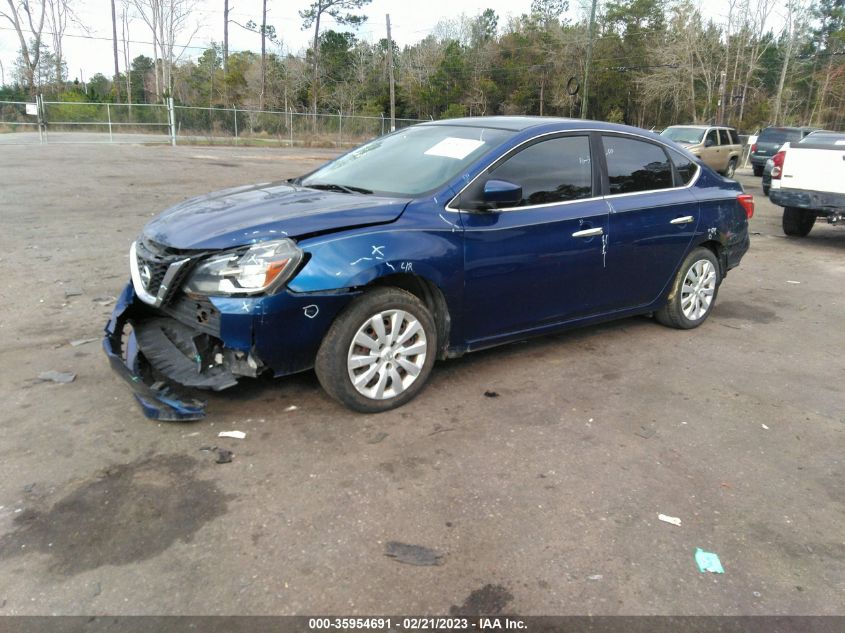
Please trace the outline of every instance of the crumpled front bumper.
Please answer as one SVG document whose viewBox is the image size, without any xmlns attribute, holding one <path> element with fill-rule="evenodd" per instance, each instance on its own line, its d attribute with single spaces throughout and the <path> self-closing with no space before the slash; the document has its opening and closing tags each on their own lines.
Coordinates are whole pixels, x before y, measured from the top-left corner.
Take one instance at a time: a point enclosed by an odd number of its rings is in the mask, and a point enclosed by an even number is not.
<svg viewBox="0 0 845 633">
<path fill-rule="evenodd" d="M 199 399 L 182 397 L 176 393 L 184 388 L 219 391 L 234 386 L 241 377 L 255 377 L 266 371 L 278 377 L 311 369 L 322 339 L 336 316 L 358 292 L 354 290 L 329 291 L 316 293 L 298 293 L 283 291 L 273 295 L 248 298 L 210 297 L 197 301 L 180 298 L 156 309 L 140 301 L 130 281 L 121 294 L 105 330 L 103 348 L 114 370 L 129 383 L 146 417 L 157 420 L 195 420 L 204 418 L 206 403 Z"/>
<path fill-rule="evenodd" d="M 186 421 L 202 419 L 205 415 L 206 402 L 196 399 L 181 399 L 164 383 L 147 384 L 142 377 L 139 361 L 139 347 L 134 329 L 124 337 L 124 327 L 129 321 L 129 311 L 135 300 L 134 290 L 129 283 L 119 297 L 116 306 L 106 327 L 103 347 L 114 371 L 128 382 L 133 390 L 133 394 L 147 418 L 165 421 Z"/>
</svg>

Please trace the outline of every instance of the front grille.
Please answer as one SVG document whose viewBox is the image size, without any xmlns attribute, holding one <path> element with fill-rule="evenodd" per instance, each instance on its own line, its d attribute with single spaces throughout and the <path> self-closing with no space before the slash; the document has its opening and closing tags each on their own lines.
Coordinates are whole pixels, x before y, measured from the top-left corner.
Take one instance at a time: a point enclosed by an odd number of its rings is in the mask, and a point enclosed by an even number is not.
<svg viewBox="0 0 845 633">
<path fill-rule="evenodd" d="M 146 238 L 140 238 L 136 243 L 136 253 L 138 268 L 142 273 L 143 280 L 145 269 L 149 272 L 149 280 L 145 285 L 145 289 L 151 296 L 157 296 L 169 267 L 175 262 L 185 259 L 189 254 L 185 252 L 166 247 Z M 179 288 L 184 281 L 191 268 L 190 262 L 181 268 L 171 282 L 167 294 L 162 303 L 166 303 L 173 294 L 175 290 Z"/>
</svg>

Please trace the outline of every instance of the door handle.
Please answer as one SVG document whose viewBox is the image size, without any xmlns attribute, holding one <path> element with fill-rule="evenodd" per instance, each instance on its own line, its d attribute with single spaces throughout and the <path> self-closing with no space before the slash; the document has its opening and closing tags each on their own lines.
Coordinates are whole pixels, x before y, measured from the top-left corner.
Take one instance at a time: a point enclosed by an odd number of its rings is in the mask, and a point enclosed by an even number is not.
<svg viewBox="0 0 845 633">
<path fill-rule="evenodd" d="M 597 228 L 593 228 L 577 231 L 572 234 L 572 237 L 581 238 L 585 238 L 603 235 L 603 228 L 598 226 Z"/>
<path fill-rule="evenodd" d="M 692 223 L 694 220 L 694 216 L 685 216 L 679 217 L 674 219 L 670 221 L 670 224 L 677 225 Z"/>
</svg>

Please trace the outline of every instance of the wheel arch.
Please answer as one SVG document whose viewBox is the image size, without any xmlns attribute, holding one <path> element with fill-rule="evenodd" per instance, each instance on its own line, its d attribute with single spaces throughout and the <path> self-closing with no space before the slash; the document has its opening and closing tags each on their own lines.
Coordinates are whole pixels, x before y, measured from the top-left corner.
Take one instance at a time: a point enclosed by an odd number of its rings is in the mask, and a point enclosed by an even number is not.
<svg viewBox="0 0 845 633">
<path fill-rule="evenodd" d="M 365 292 L 368 288 L 383 287 L 396 287 L 412 294 L 422 301 L 433 316 L 437 330 L 438 345 L 437 358 L 442 360 L 446 358 L 449 345 L 449 339 L 451 328 L 451 317 L 448 304 L 442 290 L 433 282 L 422 276 L 411 273 L 397 273 L 379 277 L 359 289 Z"/>
<path fill-rule="evenodd" d="M 708 249 L 716 256 L 719 266 L 720 279 L 724 279 L 727 273 L 728 267 L 727 256 L 727 252 L 723 244 L 716 240 L 709 239 L 700 243 L 695 247 L 703 247 Z"/>
</svg>

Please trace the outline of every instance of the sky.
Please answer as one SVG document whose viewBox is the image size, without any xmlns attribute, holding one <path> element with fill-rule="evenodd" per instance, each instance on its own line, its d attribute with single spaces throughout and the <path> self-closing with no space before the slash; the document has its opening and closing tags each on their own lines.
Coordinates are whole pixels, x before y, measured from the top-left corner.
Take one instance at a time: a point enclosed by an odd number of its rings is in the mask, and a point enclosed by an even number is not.
<svg viewBox="0 0 845 633">
<path fill-rule="evenodd" d="M 385 14 L 390 13 L 393 39 L 401 46 L 414 43 L 429 34 L 441 20 L 477 15 L 489 7 L 498 13 L 500 29 L 508 19 L 529 11 L 531 0 L 374 0 L 361 11 L 368 16 L 367 22 L 356 31 L 361 40 L 374 41 L 386 37 Z M 70 81 L 79 78 L 87 81 L 95 72 L 111 76 L 113 69 L 110 0 L 70 0 L 87 32 L 80 25 L 69 24 L 63 43 Z M 192 12 L 193 24 L 182 33 L 178 41 L 191 47 L 184 49 L 183 57 L 197 57 L 211 41 L 222 42 L 223 0 L 198 0 Z M 268 23 L 274 26 L 286 52 L 298 53 L 306 50 L 311 32 L 302 30 L 298 10 L 307 7 L 311 0 L 268 0 Z M 6 82 L 11 83 L 12 69 L 20 47 L 17 36 L 8 21 L 0 19 L 0 59 Z M 130 22 L 130 59 L 142 54 L 152 57 L 151 35 L 147 26 L 139 17 Z M 260 22 L 261 0 L 230 0 L 230 19 L 243 24 L 250 20 Z M 260 50 L 260 37 L 232 23 L 229 28 L 230 50 Z M 719 9 L 726 0 L 706 0 L 703 4 L 707 9 L 705 13 L 720 21 Z M 568 16 L 574 20 L 589 0 L 571 0 Z M 123 72 L 123 54 L 119 52 L 121 68 Z M 118 14 L 123 0 L 117 0 Z M 50 35 L 45 35 L 44 40 L 50 43 Z M 330 20 L 325 28 L 333 28 Z M 121 36 L 118 24 L 118 40 Z"/>
</svg>

